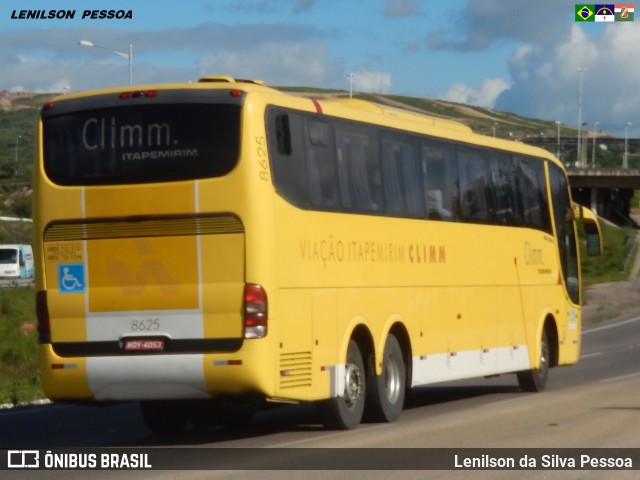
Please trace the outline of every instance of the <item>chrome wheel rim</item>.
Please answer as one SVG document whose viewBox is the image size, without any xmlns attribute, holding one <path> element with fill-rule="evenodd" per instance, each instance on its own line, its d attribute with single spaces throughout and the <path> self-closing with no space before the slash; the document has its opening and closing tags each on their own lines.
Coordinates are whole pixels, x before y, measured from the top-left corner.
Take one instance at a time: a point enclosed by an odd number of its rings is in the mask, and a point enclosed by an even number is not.
<svg viewBox="0 0 640 480">
<path fill-rule="evenodd" d="M 391 357 L 385 362 L 383 374 L 385 394 L 389 403 L 394 404 L 398 401 L 401 393 L 401 384 L 402 386 L 400 370 L 398 363 L 394 357 Z"/>
<path fill-rule="evenodd" d="M 356 364 L 348 364 L 346 368 L 345 377 L 345 395 L 346 403 L 350 408 L 357 404 L 362 394 L 362 373 Z"/>
</svg>

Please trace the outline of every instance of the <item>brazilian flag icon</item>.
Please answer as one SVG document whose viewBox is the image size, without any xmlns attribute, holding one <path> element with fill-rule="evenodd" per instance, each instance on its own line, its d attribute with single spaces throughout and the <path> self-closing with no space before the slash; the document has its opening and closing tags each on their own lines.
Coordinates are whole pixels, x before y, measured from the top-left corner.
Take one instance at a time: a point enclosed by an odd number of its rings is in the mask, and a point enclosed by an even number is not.
<svg viewBox="0 0 640 480">
<path fill-rule="evenodd" d="M 575 4 L 575 22 L 595 22 L 595 4 Z"/>
</svg>

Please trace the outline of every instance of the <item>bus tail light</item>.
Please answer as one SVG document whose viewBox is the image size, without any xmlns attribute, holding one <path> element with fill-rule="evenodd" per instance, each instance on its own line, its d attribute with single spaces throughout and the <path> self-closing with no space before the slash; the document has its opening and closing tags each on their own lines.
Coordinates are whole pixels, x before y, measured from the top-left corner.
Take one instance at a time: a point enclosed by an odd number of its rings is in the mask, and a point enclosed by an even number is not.
<svg viewBox="0 0 640 480">
<path fill-rule="evenodd" d="M 128 100 L 134 98 L 154 98 L 158 96 L 158 90 L 149 90 L 147 91 L 126 91 L 119 94 L 118 97 L 121 100 Z"/>
<path fill-rule="evenodd" d="M 47 302 L 47 291 L 39 291 L 36 295 L 36 306 L 37 328 L 39 335 L 40 343 L 50 343 L 50 319 Z"/>
<path fill-rule="evenodd" d="M 267 333 L 268 311 L 268 305 L 266 292 L 260 285 L 252 284 L 246 284 L 244 290 L 244 306 L 243 310 L 244 318 L 244 339 L 250 339 L 261 338 L 265 337 Z"/>
</svg>

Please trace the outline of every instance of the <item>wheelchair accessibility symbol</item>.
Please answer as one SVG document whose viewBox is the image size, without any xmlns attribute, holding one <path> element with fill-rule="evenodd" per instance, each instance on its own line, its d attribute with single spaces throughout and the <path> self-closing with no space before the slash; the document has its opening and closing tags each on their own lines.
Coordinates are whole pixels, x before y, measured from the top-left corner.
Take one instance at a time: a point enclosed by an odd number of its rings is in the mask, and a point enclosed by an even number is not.
<svg viewBox="0 0 640 480">
<path fill-rule="evenodd" d="M 83 264 L 62 264 L 58 266 L 58 277 L 59 293 L 85 293 L 85 272 Z"/>
</svg>

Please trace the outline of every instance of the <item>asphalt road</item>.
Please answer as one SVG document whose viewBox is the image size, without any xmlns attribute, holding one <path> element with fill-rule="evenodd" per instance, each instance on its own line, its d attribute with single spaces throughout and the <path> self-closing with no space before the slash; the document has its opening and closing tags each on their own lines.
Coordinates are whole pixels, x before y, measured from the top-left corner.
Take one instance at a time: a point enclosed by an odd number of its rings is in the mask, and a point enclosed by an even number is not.
<svg viewBox="0 0 640 480">
<path fill-rule="evenodd" d="M 139 415 L 136 403 L 120 404 L 102 408 L 69 406 L 56 404 L 0 411 L 0 449 L 42 449 L 92 447 L 121 447 L 264 448 L 275 448 L 263 472 L 238 472 L 204 471 L 130 472 L 126 478 L 169 478 L 173 479 L 220 478 L 301 478 L 291 472 L 277 472 L 270 469 L 302 464 L 309 451 L 303 449 L 328 448 L 341 449 L 339 461 L 345 461 L 344 452 L 358 452 L 357 448 L 549 448 L 633 448 L 640 448 L 640 313 L 583 332 L 582 358 L 576 366 L 552 369 L 547 389 L 544 393 L 523 393 L 518 390 L 515 376 L 471 380 L 416 389 L 408 398 L 402 417 L 394 424 L 363 424 L 353 431 L 328 431 L 321 426 L 313 408 L 308 406 L 287 406 L 258 414 L 251 425 L 244 427 L 222 427 L 187 431 L 178 435 L 155 437 L 147 431 Z M 358 470 L 349 472 L 305 472 L 304 478 L 450 478 L 474 473 L 474 478 L 512 478 L 515 472 L 519 478 L 578 478 L 635 478 L 638 471 L 566 471 L 484 472 L 430 471 L 376 472 Z M 3 472 L 3 478 L 86 478 L 87 472 L 11 472 Z M 265 458 L 247 454 L 247 465 L 258 469 Z M 103 478 L 123 478 L 123 472 L 91 472 Z M 382 469 L 379 458 L 372 462 Z"/>
</svg>

